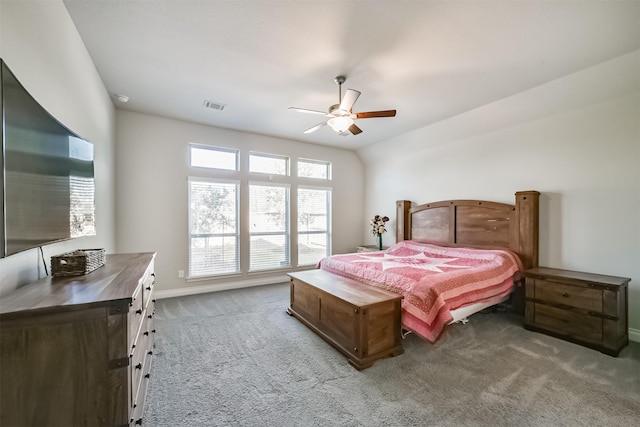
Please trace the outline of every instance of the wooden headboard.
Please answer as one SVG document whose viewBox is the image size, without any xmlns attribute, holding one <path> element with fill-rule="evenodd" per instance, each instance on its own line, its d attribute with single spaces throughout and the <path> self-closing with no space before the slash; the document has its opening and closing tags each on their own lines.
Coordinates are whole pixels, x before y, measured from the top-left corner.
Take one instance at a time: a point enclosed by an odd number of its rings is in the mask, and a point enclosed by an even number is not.
<svg viewBox="0 0 640 427">
<path fill-rule="evenodd" d="M 511 250 L 519 255 L 525 269 L 538 266 L 539 212 L 539 191 L 522 191 L 515 194 L 515 205 L 479 200 L 450 200 L 411 206 L 411 201 L 403 200 L 397 202 L 396 223 L 396 241 L 411 240 L 447 246 L 462 246 L 480 248 L 497 248 Z"/>
</svg>

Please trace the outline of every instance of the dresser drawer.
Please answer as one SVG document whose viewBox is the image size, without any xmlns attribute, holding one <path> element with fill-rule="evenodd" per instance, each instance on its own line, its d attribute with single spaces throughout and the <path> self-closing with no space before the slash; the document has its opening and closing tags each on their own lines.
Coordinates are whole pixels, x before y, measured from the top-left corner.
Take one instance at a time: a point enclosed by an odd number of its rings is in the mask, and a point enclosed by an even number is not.
<svg viewBox="0 0 640 427">
<path fill-rule="evenodd" d="M 142 291 L 142 287 L 138 286 L 132 298 L 131 306 L 129 312 L 129 336 L 130 346 L 134 343 L 142 324 L 144 317 L 143 315 L 144 313 Z"/>
<path fill-rule="evenodd" d="M 153 294 L 155 282 L 155 274 L 153 268 L 153 263 L 145 275 L 143 282 L 142 289 L 143 303 L 143 307 L 147 307 L 149 303 L 153 298 Z"/>
<path fill-rule="evenodd" d="M 564 305 L 598 313 L 602 313 L 603 309 L 603 305 L 602 290 L 563 283 L 555 281 L 536 278 L 534 286 L 534 296 L 536 300 L 542 300 L 550 304 Z"/>
<path fill-rule="evenodd" d="M 144 364 L 146 356 L 148 352 L 149 344 L 149 334 L 145 330 L 144 326 L 140 331 L 130 357 L 131 361 L 131 393 L 132 403 L 134 402 L 136 397 L 144 370 Z"/>
<path fill-rule="evenodd" d="M 541 327 L 556 333 L 591 342 L 602 342 L 602 318 L 587 315 L 541 304 L 535 304 L 534 319 L 534 325 Z"/>
</svg>

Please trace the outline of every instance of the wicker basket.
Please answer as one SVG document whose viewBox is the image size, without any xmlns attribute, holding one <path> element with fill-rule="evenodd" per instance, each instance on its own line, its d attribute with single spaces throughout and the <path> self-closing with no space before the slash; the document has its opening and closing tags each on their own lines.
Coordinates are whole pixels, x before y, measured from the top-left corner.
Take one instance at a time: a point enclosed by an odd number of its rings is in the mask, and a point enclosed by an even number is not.
<svg viewBox="0 0 640 427">
<path fill-rule="evenodd" d="M 105 264 L 105 249 L 80 249 L 75 251 L 54 256 L 51 257 L 51 269 L 53 277 L 62 276 L 70 276 L 83 275 L 91 272 Z"/>
</svg>

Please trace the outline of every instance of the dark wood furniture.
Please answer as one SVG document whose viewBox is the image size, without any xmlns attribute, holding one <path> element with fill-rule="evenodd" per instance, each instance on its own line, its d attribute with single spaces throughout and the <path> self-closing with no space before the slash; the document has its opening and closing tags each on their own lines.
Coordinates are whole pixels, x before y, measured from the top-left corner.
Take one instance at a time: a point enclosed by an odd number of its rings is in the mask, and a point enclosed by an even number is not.
<svg viewBox="0 0 640 427">
<path fill-rule="evenodd" d="M 549 268 L 539 267 L 524 271 L 526 291 L 525 329 L 541 332 L 595 349 L 616 357 L 623 347 L 628 345 L 628 284 L 631 279 L 627 278 Z"/>
<path fill-rule="evenodd" d="M 521 191 L 515 194 L 515 205 L 481 200 L 448 200 L 413 206 L 409 200 L 396 201 L 396 241 L 411 240 L 446 246 L 458 246 L 509 250 L 518 254 L 525 269 L 538 266 L 539 212 L 539 191 Z M 345 324 L 352 329 L 351 322 L 326 322 L 322 315 L 321 298 L 331 300 L 331 296 L 339 295 L 340 287 L 347 286 L 351 298 L 358 298 L 360 294 L 383 290 L 324 271 L 312 273 L 291 273 L 291 306 L 287 310 L 349 357 L 349 361 L 357 367 L 365 368 L 364 355 L 354 354 L 353 348 L 363 349 L 362 343 L 354 344 L 354 333 L 344 335 Z M 516 281 L 517 290 L 511 294 L 511 305 L 518 314 L 524 314 L 524 288 L 521 281 Z M 401 331 L 393 324 L 379 327 L 391 328 L 401 336 Z M 334 303 L 348 308 L 350 303 L 348 298 L 344 303 Z M 401 350 L 401 342 L 390 347 Z M 386 350 L 383 355 L 393 354 L 394 350 Z M 400 309 L 393 319 L 402 315 Z"/>
<path fill-rule="evenodd" d="M 83 276 L 46 278 L 22 287 L 3 297 L 0 303 L 0 426 L 126 426 L 142 424 L 142 413 L 151 364 L 154 335 L 154 265 L 155 253 L 107 255 L 105 266 Z"/>
<path fill-rule="evenodd" d="M 538 266 L 539 230 L 539 191 L 521 191 L 515 193 L 515 205 L 479 200 L 448 200 L 412 206 L 411 201 L 403 200 L 396 202 L 396 241 L 411 240 L 445 246 L 460 246 L 465 247 L 509 250 L 519 255 L 524 269 L 532 268 Z M 511 294 L 511 304 L 514 311 L 520 315 L 524 314 L 524 290 L 522 282 L 518 280 L 515 291 Z"/>
<path fill-rule="evenodd" d="M 345 355 L 351 365 L 360 370 L 370 367 L 377 359 L 403 354 L 401 330 L 401 304 L 402 296 L 346 278 L 334 275 L 323 270 L 311 270 L 289 274 L 291 281 L 290 306 L 286 312 L 294 316 Z"/>
<path fill-rule="evenodd" d="M 538 265 L 539 216 L 539 191 L 522 191 L 515 193 L 515 205 L 481 200 L 449 200 L 413 206 L 410 201 L 404 200 L 396 202 L 396 241 L 411 240 L 446 246 L 459 246 L 476 248 L 505 249 L 517 253 L 522 260 L 524 268 L 531 268 Z"/>
</svg>

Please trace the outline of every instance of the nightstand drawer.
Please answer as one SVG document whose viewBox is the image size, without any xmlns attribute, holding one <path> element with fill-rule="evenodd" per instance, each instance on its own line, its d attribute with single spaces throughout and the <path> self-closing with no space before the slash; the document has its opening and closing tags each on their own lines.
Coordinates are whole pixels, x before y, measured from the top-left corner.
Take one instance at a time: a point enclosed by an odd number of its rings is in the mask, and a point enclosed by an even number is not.
<svg viewBox="0 0 640 427">
<path fill-rule="evenodd" d="M 602 290 L 566 284 L 560 282 L 552 281 L 536 278 L 534 288 L 534 298 L 537 300 L 542 300 L 550 304 L 555 304 L 579 308 L 598 313 L 602 313 L 603 309 L 602 304 Z"/>
<path fill-rule="evenodd" d="M 541 327 L 559 334 L 570 336 L 579 339 L 594 342 L 601 342 L 602 338 L 602 318 L 591 316 L 557 308 L 541 304 L 535 304 L 534 325 Z"/>
</svg>

